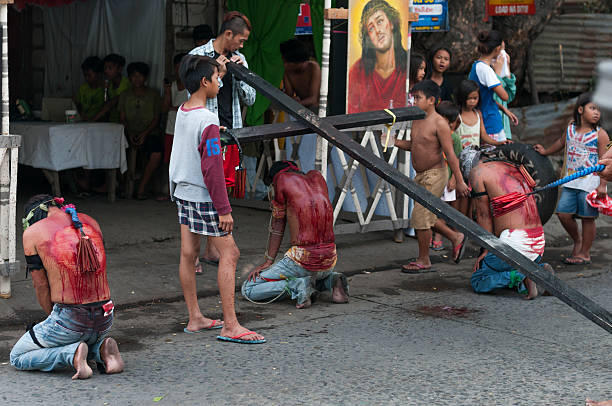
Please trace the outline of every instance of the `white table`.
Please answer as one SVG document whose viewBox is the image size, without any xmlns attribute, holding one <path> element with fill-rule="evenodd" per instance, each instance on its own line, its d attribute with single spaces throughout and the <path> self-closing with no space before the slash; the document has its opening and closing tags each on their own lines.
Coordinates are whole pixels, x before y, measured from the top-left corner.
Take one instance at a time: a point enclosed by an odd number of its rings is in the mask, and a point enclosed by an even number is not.
<svg viewBox="0 0 612 406">
<path fill-rule="evenodd" d="M 115 201 L 116 169 L 124 173 L 127 169 L 126 149 L 128 145 L 122 125 L 113 123 L 81 123 L 67 124 L 52 122 L 10 122 L 10 133 L 23 136 L 19 153 L 19 163 L 42 169 L 53 188 L 53 193 L 57 196 L 61 196 L 58 171 L 75 168 L 96 169 L 107 169 L 108 201 Z"/>
</svg>

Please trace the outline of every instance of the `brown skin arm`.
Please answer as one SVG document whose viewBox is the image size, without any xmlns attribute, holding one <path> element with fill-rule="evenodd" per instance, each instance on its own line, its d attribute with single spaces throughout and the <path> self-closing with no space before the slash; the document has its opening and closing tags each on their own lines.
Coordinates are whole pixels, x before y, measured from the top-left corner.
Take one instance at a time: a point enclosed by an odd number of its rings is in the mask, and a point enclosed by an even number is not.
<svg viewBox="0 0 612 406">
<path fill-rule="evenodd" d="M 309 96 L 305 98 L 300 100 L 300 103 L 305 106 L 311 106 L 318 105 L 319 101 L 319 97 L 321 78 L 321 71 L 319 66 L 316 62 L 310 65 L 312 70 L 311 82 L 310 83 Z"/>
<path fill-rule="evenodd" d="M 489 197 L 486 195 L 473 199 L 476 209 L 477 223 L 487 231 L 493 234 L 493 221 L 490 209 Z M 478 193 L 486 190 L 482 174 L 482 169 L 477 166 L 471 170 L 470 181 L 474 192 Z M 482 260 L 487 254 L 488 250 L 484 249 L 478 257 L 474 267 L 474 272 L 478 269 Z"/>
<path fill-rule="evenodd" d="M 606 166 L 604 170 L 598 174 L 600 177 L 609 181 L 612 181 L 612 149 L 609 149 L 602 157 L 598 163 Z"/>
<path fill-rule="evenodd" d="M 509 97 L 507 93 L 501 84 L 493 88 L 493 91 L 504 101 L 508 101 Z"/>
<path fill-rule="evenodd" d="M 39 270 L 35 270 L 31 272 L 31 275 L 38 302 L 47 315 L 51 314 L 53 307 L 53 303 L 51 297 L 50 287 L 45 269 L 44 268 Z"/>
<path fill-rule="evenodd" d="M 254 282 L 259 276 L 262 271 L 270 267 L 274 263 L 274 259 L 277 255 L 281 245 L 287 221 L 286 211 L 284 217 L 275 217 L 272 215 L 270 219 L 270 231 L 268 240 L 267 251 L 265 262 L 261 264 L 248 274 L 247 280 Z M 269 199 L 272 205 L 275 201 L 276 185 L 273 184 L 269 195 Z M 274 213 L 274 207 L 272 207 L 273 211 Z"/>
<path fill-rule="evenodd" d="M 600 160 L 604 157 L 608 151 L 607 150 L 607 143 L 609 142 L 609 138 L 607 132 L 601 128 L 598 132 L 598 153 Z M 604 177 L 600 177 L 600 183 L 596 190 L 597 190 L 597 197 L 602 198 L 606 196 L 607 192 L 607 182 Z"/>
<path fill-rule="evenodd" d="M 565 140 L 566 138 L 565 133 L 547 148 L 545 148 L 539 144 L 534 145 L 534 150 L 540 154 L 545 156 L 553 154 L 558 152 L 565 147 Z"/>
<path fill-rule="evenodd" d="M 283 76 L 283 91 L 288 95 L 295 98 L 295 91 L 288 76 L 286 72 L 285 72 Z"/>
<path fill-rule="evenodd" d="M 116 105 L 117 105 L 119 98 L 119 96 L 116 96 L 116 97 L 108 101 L 97 114 L 93 117 L 91 121 L 97 121 L 101 119 L 103 117 Z"/>
<path fill-rule="evenodd" d="M 32 270 L 31 275 L 38 302 L 47 315 L 49 315 L 53 308 L 53 303 L 51 299 L 51 293 L 46 271 L 44 268 L 36 270 Z M 23 235 L 24 254 L 27 256 L 36 255 L 37 253 L 35 236 L 30 233 L 31 230 L 26 230 Z"/>
<path fill-rule="evenodd" d="M 456 181 L 456 190 L 460 197 L 466 196 L 469 192 L 468 187 L 465 183 L 460 171 L 459 162 L 454 152 L 450 128 L 446 120 L 442 119 L 441 118 L 442 124 L 437 126 L 436 133 L 443 151 Z"/>
</svg>

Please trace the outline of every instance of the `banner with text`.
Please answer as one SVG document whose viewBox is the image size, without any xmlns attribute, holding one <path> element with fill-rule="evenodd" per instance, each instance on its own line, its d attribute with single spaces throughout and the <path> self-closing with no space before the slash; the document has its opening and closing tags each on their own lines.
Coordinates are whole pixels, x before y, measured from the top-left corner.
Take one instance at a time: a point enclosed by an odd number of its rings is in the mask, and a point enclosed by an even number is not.
<svg viewBox="0 0 612 406">
<path fill-rule="evenodd" d="M 488 0 L 488 15 L 493 16 L 525 15 L 531 15 L 535 14 L 535 0 Z"/>
<path fill-rule="evenodd" d="M 418 13 L 419 15 L 419 20 L 411 25 L 412 32 L 423 32 L 448 31 L 449 27 L 448 16 L 448 0 L 413 0 L 413 12 Z"/>
</svg>

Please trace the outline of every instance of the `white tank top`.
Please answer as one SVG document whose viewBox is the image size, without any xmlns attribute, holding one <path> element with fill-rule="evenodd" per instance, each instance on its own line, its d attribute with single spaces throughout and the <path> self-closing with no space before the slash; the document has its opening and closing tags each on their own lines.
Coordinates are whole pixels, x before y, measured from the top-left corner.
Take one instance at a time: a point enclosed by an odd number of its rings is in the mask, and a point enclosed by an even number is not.
<svg viewBox="0 0 612 406">
<path fill-rule="evenodd" d="M 477 121 L 473 126 L 469 126 L 463 122 L 461 115 L 459 117 L 461 123 L 455 131 L 459 135 L 461 139 L 462 147 L 464 149 L 468 147 L 473 145 L 480 146 L 480 116 L 481 115 L 477 114 Z"/>
</svg>

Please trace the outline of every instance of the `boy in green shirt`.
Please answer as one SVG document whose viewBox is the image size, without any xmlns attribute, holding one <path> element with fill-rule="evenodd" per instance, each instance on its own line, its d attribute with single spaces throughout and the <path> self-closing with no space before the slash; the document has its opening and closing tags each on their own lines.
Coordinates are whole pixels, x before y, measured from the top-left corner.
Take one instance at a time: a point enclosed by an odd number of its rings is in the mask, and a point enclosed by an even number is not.
<svg viewBox="0 0 612 406">
<path fill-rule="evenodd" d="M 130 198 L 137 154 L 141 151 L 147 155 L 147 162 L 138 188 L 137 197 L 140 200 L 146 199 L 145 191 L 148 183 L 161 161 L 163 150 L 163 141 L 158 127 L 161 105 L 160 95 L 154 90 L 145 86 L 149 73 L 149 68 L 147 64 L 142 62 L 129 63 L 127 70 L 131 87 L 120 94 L 118 103 L 121 123 L 125 126 L 125 131 L 130 144 L 127 197 Z"/>
<path fill-rule="evenodd" d="M 80 116 L 83 121 L 91 121 L 103 107 L 104 103 L 104 90 L 102 81 L 103 63 L 101 59 L 96 56 L 92 56 L 85 59 L 81 66 L 85 80 L 73 98 L 74 102 L 77 107 Z"/>
</svg>

